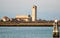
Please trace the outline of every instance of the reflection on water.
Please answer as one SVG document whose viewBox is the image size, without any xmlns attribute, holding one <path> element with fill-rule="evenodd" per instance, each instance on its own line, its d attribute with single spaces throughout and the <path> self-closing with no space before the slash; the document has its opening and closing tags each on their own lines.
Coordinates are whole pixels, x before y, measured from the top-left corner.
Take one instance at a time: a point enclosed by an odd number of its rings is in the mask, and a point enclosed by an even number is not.
<svg viewBox="0 0 60 38">
<path fill-rule="evenodd" d="M 58 37 L 52 37 L 55 38 L 60 38 Z"/>
<path fill-rule="evenodd" d="M 53 38 L 59 38 L 59 32 L 53 32 Z"/>
<path fill-rule="evenodd" d="M 57 37 L 52 37 L 53 35 L 52 36 L 53 32 L 53 27 L 0 27 L 0 38 L 59 38 Z"/>
</svg>

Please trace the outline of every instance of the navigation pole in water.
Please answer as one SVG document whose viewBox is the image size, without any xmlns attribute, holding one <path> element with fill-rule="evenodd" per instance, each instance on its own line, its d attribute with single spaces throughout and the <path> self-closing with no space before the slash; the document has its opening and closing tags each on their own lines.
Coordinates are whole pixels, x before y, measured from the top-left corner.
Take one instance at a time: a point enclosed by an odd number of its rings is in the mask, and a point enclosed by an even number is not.
<svg viewBox="0 0 60 38">
<path fill-rule="evenodd" d="M 58 24 L 58 20 L 54 20 L 53 31 L 53 38 L 59 38 L 59 29 Z"/>
</svg>

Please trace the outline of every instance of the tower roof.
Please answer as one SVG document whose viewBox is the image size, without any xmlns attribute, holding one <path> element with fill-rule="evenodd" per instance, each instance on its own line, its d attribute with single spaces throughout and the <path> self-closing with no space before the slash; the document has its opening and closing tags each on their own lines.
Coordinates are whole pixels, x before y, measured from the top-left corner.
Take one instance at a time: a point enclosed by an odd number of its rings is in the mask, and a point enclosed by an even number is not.
<svg viewBox="0 0 60 38">
<path fill-rule="evenodd" d="M 35 6 L 34 4 L 32 8 L 37 8 L 36 4 Z"/>
</svg>

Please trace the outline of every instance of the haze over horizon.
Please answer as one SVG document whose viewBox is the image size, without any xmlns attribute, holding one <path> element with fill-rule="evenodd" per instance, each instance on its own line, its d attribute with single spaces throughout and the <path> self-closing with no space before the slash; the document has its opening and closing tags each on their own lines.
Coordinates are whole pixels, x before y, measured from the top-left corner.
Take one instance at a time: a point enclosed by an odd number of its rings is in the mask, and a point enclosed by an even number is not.
<svg viewBox="0 0 60 38">
<path fill-rule="evenodd" d="M 30 14 L 31 16 L 32 10 L 32 6 L 35 5 L 37 6 L 37 19 L 51 20 L 55 19 L 55 18 L 59 20 L 60 20 L 60 0 L 24 0 L 26 1 L 22 0 L 0 0 L 0 18 L 2 18 L 4 16 L 8 16 L 10 18 L 15 18 L 16 15 L 29 15 Z"/>
</svg>

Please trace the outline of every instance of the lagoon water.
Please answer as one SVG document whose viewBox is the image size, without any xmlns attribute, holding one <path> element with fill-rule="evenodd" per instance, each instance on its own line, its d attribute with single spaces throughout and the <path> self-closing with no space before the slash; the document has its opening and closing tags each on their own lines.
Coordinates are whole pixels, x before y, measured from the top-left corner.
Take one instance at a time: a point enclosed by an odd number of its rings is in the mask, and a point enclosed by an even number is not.
<svg viewBox="0 0 60 38">
<path fill-rule="evenodd" d="M 0 38 L 53 38 L 52 35 L 53 27 L 0 27 Z"/>
</svg>

